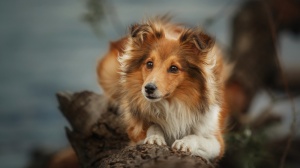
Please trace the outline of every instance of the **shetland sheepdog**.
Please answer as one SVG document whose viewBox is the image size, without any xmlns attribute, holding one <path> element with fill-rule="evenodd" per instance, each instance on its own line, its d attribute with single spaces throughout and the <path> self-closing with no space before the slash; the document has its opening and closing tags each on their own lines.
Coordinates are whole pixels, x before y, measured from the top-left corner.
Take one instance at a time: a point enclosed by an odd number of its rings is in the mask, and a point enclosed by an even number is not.
<svg viewBox="0 0 300 168">
<path fill-rule="evenodd" d="M 213 39 L 199 28 L 187 28 L 180 24 L 175 24 L 164 18 L 153 18 L 131 26 L 128 34 L 120 40 L 111 43 L 109 51 L 99 63 L 97 70 L 99 82 L 103 89 L 105 94 L 110 101 L 120 109 L 126 126 L 128 135 L 133 143 L 141 143 L 163 145 L 169 145 L 175 150 L 190 152 L 193 155 L 197 155 L 209 160 L 221 158 L 224 152 L 224 143 L 222 135 L 225 125 L 225 110 L 223 98 L 223 85 L 224 81 L 222 73 L 223 65 L 221 53 L 215 44 Z"/>
</svg>

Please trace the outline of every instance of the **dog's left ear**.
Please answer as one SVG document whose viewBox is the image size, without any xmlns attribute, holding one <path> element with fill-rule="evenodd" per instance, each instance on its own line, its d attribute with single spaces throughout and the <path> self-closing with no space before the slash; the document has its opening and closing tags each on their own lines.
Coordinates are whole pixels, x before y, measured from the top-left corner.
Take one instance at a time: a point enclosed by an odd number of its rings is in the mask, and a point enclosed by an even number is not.
<svg viewBox="0 0 300 168">
<path fill-rule="evenodd" d="M 191 51 L 195 54 L 201 57 L 198 57 L 201 59 L 209 65 L 210 65 L 214 66 L 216 62 L 216 55 L 214 50 L 213 49 L 215 42 L 214 38 L 213 38 L 205 33 L 203 31 L 199 30 L 188 29 L 182 33 L 179 39 L 181 45 L 186 49 Z"/>
<path fill-rule="evenodd" d="M 215 40 L 211 37 L 203 32 L 200 32 L 192 36 L 195 45 L 200 51 L 205 52 L 210 51 L 214 45 L 215 44 Z"/>
<path fill-rule="evenodd" d="M 197 50 L 203 53 L 203 52 L 207 52 L 210 50 L 211 50 L 215 43 L 215 40 L 211 37 L 202 31 L 200 30 L 195 30 L 189 29 L 185 31 L 181 34 L 179 40 L 182 45 L 193 45 L 191 46 L 196 47 Z"/>
</svg>

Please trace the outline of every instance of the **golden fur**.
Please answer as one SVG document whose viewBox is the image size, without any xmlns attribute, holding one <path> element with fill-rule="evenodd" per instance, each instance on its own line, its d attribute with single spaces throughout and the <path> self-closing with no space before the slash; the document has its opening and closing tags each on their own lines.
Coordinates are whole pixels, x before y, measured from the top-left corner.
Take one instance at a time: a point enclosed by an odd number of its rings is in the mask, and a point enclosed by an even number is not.
<svg viewBox="0 0 300 168">
<path fill-rule="evenodd" d="M 146 143 L 155 143 L 159 145 L 173 143 L 172 147 L 179 150 L 187 150 L 208 159 L 220 158 L 224 152 L 224 144 L 222 136 L 222 132 L 225 126 L 225 110 L 223 98 L 223 85 L 224 81 L 222 73 L 222 60 L 221 53 L 214 43 L 213 39 L 198 28 L 189 29 L 177 24 L 174 24 L 165 19 L 160 19 L 156 18 L 132 26 L 127 36 L 115 42 L 111 43 L 109 51 L 99 63 L 97 69 L 99 82 L 103 89 L 106 96 L 120 108 L 124 117 L 124 121 L 126 125 L 129 138 L 136 143 L 143 141 Z M 203 144 L 210 144 L 218 144 L 214 152 L 210 152 Z M 148 84 L 154 84 L 157 89 L 152 93 L 148 93 L 146 88 Z M 193 143 L 197 141 L 202 144 Z"/>
</svg>

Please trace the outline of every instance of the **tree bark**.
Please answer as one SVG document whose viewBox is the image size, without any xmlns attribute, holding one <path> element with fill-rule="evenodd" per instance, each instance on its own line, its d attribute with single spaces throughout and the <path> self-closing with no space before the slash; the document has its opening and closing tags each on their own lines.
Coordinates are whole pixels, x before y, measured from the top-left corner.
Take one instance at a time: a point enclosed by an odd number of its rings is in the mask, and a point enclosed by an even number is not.
<svg viewBox="0 0 300 168">
<path fill-rule="evenodd" d="M 166 168 L 187 167 L 214 167 L 217 163 L 211 163 L 200 157 L 192 156 L 188 153 L 174 151 L 167 146 L 148 145 L 144 144 L 129 146 L 129 141 L 117 109 L 110 108 L 104 97 L 88 91 L 73 94 L 65 93 L 58 93 L 57 96 L 61 111 L 71 125 L 72 129 L 66 128 L 67 136 L 71 144 L 77 155 L 81 167 L 87 168 L 110 167 L 162 167 Z"/>
</svg>

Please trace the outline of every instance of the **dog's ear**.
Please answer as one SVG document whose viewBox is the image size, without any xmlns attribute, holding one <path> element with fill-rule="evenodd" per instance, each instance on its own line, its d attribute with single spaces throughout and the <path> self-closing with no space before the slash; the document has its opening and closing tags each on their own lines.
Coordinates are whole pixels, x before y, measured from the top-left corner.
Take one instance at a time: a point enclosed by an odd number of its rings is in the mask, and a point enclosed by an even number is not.
<svg viewBox="0 0 300 168">
<path fill-rule="evenodd" d="M 196 30 L 188 29 L 182 33 L 179 39 L 180 43 L 183 45 L 192 45 L 192 47 L 194 47 L 199 51 L 203 53 L 203 52 L 207 52 L 211 50 L 215 43 L 215 40 L 211 37 L 202 31 L 200 30 Z"/>
<path fill-rule="evenodd" d="M 154 39 L 158 39 L 162 37 L 163 35 L 163 31 L 157 27 L 157 25 L 150 24 L 146 23 L 147 24 L 133 24 L 130 28 L 130 32 L 131 38 L 135 41 L 142 43 L 147 40 Z"/>
<path fill-rule="evenodd" d="M 205 33 L 201 31 L 201 32 L 198 33 L 193 36 L 193 40 L 195 44 L 196 47 L 200 50 L 204 52 L 206 52 L 210 50 L 211 50 L 215 43 L 215 42 L 214 38 L 211 37 Z"/>
<path fill-rule="evenodd" d="M 136 37 L 144 31 L 143 28 L 144 30 L 146 25 L 134 24 L 132 26 L 131 24 L 130 30 L 130 34 L 132 38 L 135 38 Z"/>
<path fill-rule="evenodd" d="M 188 29 L 183 32 L 182 33 L 179 39 L 181 45 L 184 49 L 184 50 L 199 56 L 198 58 L 200 59 L 208 65 L 211 65 L 211 67 L 214 67 L 217 58 L 216 57 L 215 51 L 213 49 L 215 42 L 214 38 L 211 37 L 202 31 L 200 30 Z"/>
</svg>

